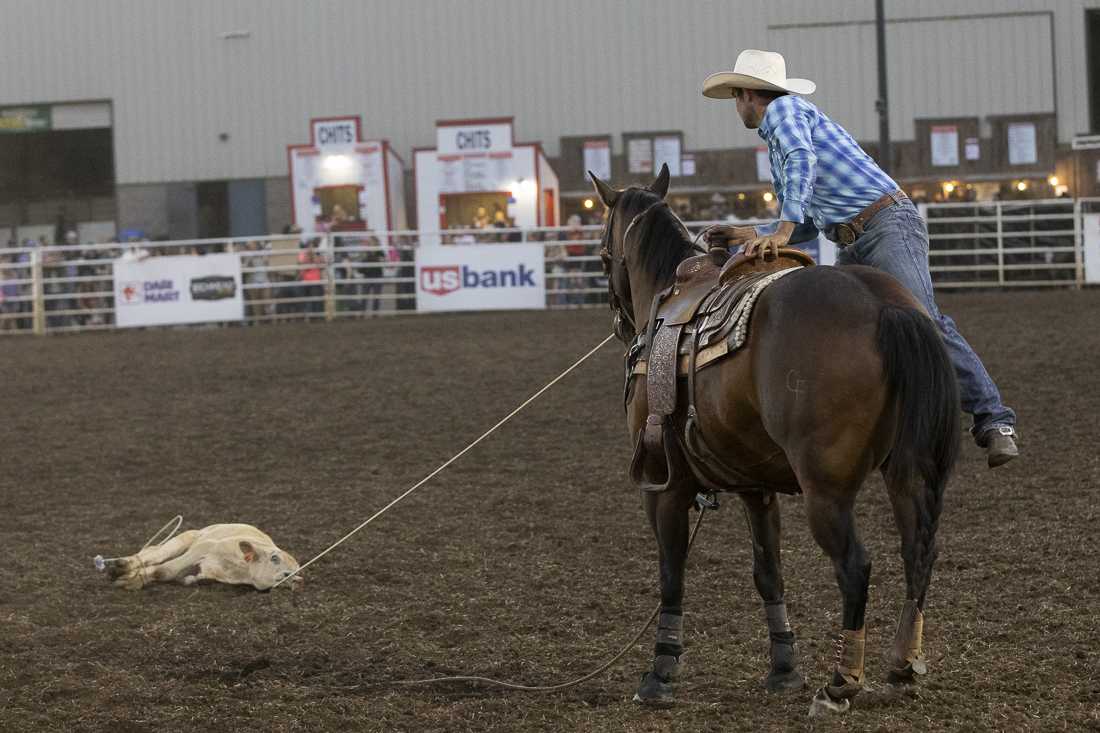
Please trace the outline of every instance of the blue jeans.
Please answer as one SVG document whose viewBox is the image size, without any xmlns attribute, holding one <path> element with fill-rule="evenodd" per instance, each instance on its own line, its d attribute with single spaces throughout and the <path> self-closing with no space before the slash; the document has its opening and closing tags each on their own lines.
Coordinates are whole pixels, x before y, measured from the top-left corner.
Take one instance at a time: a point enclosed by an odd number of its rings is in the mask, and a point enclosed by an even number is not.
<svg viewBox="0 0 1100 733">
<path fill-rule="evenodd" d="M 940 312 L 934 300 L 928 261 L 928 234 L 926 224 L 911 202 L 905 201 L 878 212 L 867 225 L 864 233 L 853 245 L 838 249 L 837 265 L 858 264 L 877 268 L 895 277 L 920 301 L 938 324 L 958 379 L 962 409 L 974 417 L 972 432 L 976 437 L 994 425 L 1015 425 L 1016 417 L 1014 411 L 1004 405 L 998 389 L 975 352 L 958 330 L 953 320 Z"/>
</svg>

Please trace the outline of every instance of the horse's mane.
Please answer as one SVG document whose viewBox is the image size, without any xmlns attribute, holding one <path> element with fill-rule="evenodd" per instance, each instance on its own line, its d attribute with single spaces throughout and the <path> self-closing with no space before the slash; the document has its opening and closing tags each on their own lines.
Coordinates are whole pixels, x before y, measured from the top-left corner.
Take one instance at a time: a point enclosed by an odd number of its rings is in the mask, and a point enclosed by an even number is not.
<svg viewBox="0 0 1100 733">
<path fill-rule="evenodd" d="M 636 223 L 630 234 L 638 242 L 637 253 L 640 265 L 645 272 L 653 277 L 658 287 L 662 288 L 672 283 L 678 264 L 691 254 L 693 245 L 680 219 L 666 206 L 659 206 Z M 658 195 L 646 189 L 631 187 L 622 192 L 619 205 L 626 222 L 630 222 L 633 218 L 661 200 Z"/>
</svg>

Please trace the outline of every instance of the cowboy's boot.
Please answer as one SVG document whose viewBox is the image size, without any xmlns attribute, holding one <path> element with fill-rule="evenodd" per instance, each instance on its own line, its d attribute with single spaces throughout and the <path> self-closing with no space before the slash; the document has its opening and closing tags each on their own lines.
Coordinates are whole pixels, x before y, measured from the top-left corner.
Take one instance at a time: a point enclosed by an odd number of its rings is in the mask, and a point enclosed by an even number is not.
<svg viewBox="0 0 1100 733">
<path fill-rule="evenodd" d="M 1017 434 L 1014 428 L 1009 425 L 995 425 L 984 430 L 976 439 L 977 444 L 986 450 L 988 467 L 993 468 L 1003 465 L 1017 456 L 1019 452 L 1016 442 Z"/>
</svg>

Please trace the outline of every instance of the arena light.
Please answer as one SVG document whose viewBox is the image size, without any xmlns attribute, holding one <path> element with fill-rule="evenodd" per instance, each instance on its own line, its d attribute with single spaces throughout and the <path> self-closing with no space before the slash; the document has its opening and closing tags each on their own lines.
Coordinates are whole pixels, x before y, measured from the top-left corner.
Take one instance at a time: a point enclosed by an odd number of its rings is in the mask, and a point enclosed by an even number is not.
<svg viewBox="0 0 1100 733">
<path fill-rule="evenodd" d="M 744 201 L 746 198 L 746 194 L 743 192 L 737 194 L 737 199 L 740 201 Z"/>
<path fill-rule="evenodd" d="M 1028 189 L 1028 183 L 1022 180 L 1016 183 L 1016 189 L 1022 193 Z"/>
<path fill-rule="evenodd" d="M 527 197 L 534 194 L 536 186 L 535 182 L 531 179 L 519 178 L 509 186 L 512 196 L 518 198 L 521 196 Z"/>
<path fill-rule="evenodd" d="M 769 192 L 764 192 L 763 197 L 763 201 L 770 203 L 774 198 L 773 192 L 767 191 Z"/>
<path fill-rule="evenodd" d="M 584 208 L 590 210 L 594 207 L 594 201 L 590 198 L 586 198 L 583 202 Z"/>
<path fill-rule="evenodd" d="M 351 157 L 347 155 L 337 154 L 323 156 L 322 165 L 327 171 L 345 171 L 351 168 L 353 164 Z"/>
<path fill-rule="evenodd" d="M 942 186 L 944 193 L 948 195 L 952 193 L 956 190 L 956 183 L 949 181 L 943 183 Z"/>
<path fill-rule="evenodd" d="M 1047 180 L 1050 186 L 1057 188 L 1060 183 L 1060 181 L 1057 175 L 1051 175 Z"/>
</svg>

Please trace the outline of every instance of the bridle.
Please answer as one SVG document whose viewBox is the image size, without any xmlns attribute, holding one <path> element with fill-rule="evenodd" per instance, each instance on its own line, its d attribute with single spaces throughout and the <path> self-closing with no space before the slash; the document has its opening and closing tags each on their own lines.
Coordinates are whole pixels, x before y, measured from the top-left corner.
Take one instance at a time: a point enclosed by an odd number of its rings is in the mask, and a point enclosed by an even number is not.
<svg viewBox="0 0 1100 733">
<path fill-rule="evenodd" d="M 659 208 L 670 206 L 664 198 L 651 204 L 632 218 L 623 233 L 622 240 L 622 254 L 617 257 L 614 253 L 611 240 L 618 205 L 611 206 L 601 243 L 600 255 L 608 280 L 609 305 L 614 312 L 613 329 L 617 338 L 630 346 L 640 331 L 632 313 L 624 304 L 624 300 L 616 290 L 614 283 L 616 272 L 620 273 L 626 282 L 629 282 L 625 253 L 627 249 L 627 243 L 634 227 L 652 212 Z M 690 233 L 679 217 L 675 218 L 690 238 Z M 706 252 L 693 241 L 692 247 Z"/>
</svg>

